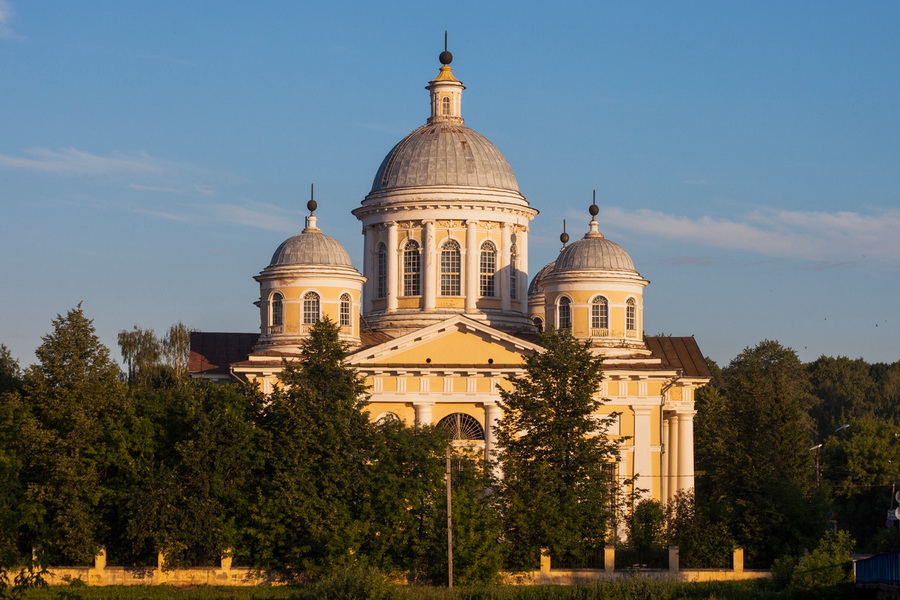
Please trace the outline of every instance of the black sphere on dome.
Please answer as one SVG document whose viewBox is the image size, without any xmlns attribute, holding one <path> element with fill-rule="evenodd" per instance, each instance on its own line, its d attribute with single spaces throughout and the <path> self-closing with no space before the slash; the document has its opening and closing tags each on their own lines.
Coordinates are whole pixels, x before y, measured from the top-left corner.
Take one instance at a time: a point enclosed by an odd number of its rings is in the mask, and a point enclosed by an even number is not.
<svg viewBox="0 0 900 600">
<path fill-rule="evenodd" d="M 314 212 L 317 208 L 317 204 L 315 200 L 309 200 L 307 203 L 307 208 L 310 212 Z"/>
<path fill-rule="evenodd" d="M 589 212 L 591 216 L 596 216 L 599 212 L 599 208 L 596 204 L 592 204 L 589 208 Z"/>
<path fill-rule="evenodd" d="M 568 234 L 564 232 L 560 236 L 560 241 L 564 244 L 568 242 L 570 238 Z"/>
<path fill-rule="evenodd" d="M 439 59 L 442 65 L 449 65 L 453 59 L 453 55 L 449 51 L 445 50 L 439 54 Z"/>
</svg>

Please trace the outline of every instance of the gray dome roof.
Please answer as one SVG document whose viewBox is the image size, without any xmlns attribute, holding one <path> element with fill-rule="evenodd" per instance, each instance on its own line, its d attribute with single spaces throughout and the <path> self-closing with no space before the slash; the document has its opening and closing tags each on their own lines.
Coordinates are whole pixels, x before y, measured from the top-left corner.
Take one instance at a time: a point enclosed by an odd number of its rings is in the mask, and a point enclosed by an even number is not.
<svg viewBox="0 0 900 600">
<path fill-rule="evenodd" d="M 601 236 L 588 234 L 586 237 L 573 243 L 562 251 L 556 261 L 553 269 L 554 273 L 573 270 L 612 270 L 635 271 L 633 261 L 627 252 L 619 245 Z"/>
<path fill-rule="evenodd" d="M 555 261 L 549 263 L 539 270 L 532 280 L 527 291 L 529 296 L 533 294 L 543 292 L 542 283 L 546 275 L 552 270 L 556 263 Z"/>
<path fill-rule="evenodd" d="M 444 185 L 495 188 L 518 191 L 517 182 L 510 166 L 500 151 L 481 134 L 463 125 L 450 123 L 429 123 L 416 129 L 399 142 L 386 156 L 376 174 L 371 191 L 375 192 L 387 189 L 420 186 L 440 186 Z"/>
<path fill-rule="evenodd" d="M 347 251 L 339 242 L 317 230 L 312 231 L 307 230 L 284 241 L 278 248 L 273 255 L 270 266 L 293 265 L 316 265 L 347 266 L 352 267 L 352 262 Z"/>
</svg>

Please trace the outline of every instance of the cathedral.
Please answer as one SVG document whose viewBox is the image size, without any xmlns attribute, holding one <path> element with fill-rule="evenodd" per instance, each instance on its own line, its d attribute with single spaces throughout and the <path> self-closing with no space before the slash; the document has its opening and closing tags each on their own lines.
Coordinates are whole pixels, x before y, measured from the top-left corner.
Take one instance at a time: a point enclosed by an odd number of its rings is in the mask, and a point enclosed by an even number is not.
<svg viewBox="0 0 900 600">
<path fill-rule="evenodd" d="M 584 237 L 571 243 L 565 233 L 558 258 L 529 277 L 529 223 L 539 214 L 520 192 L 513 170 L 501 152 L 485 137 L 465 125 L 461 110 L 464 85 L 453 75 L 451 53 L 443 51 L 437 76 L 428 83 L 430 117 L 389 151 L 376 172 L 370 192 L 351 213 L 361 222 L 364 239 L 363 273 L 358 272 L 344 246 L 320 228 L 312 199 L 304 231 L 284 241 L 258 275 L 260 331 L 253 334 L 194 332 L 191 339 L 191 371 L 195 377 L 258 383 L 264 392 L 271 392 L 286 361 L 295 360 L 311 326 L 327 316 L 340 326 L 341 337 L 352 349 L 347 362 L 364 376 L 371 395 L 368 407 L 371 419 L 396 419 L 409 424 L 447 427 L 456 443 L 482 448 L 489 459 L 496 443 L 493 429 L 501 415 L 499 390 L 509 386 L 507 376 L 522 373 L 523 354 L 542 351 L 537 333 L 544 328 L 566 329 L 604 359 L 604 378 L 597 395 L 607 400 L 601 410 L 620 414 L 607 434 L 622 439 L 620 460 L 614 467 L 620 481 L 631 480 L 651 498 L 664 501 L 694 485 L 693 428 L 695 390 L 709 381 L 708 367 L 693 337 L 648 337 L 643 335 L 643 289 L 649 282 L 639 274 L 628 252 L 599 231 L 597 204 L 589 206 Z"/>
</svg>

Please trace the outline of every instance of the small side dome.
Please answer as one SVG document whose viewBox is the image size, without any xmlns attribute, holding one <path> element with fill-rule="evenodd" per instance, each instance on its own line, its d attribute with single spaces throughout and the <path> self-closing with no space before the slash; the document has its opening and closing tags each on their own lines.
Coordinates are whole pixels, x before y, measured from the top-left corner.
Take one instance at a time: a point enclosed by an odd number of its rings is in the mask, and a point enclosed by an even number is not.
<svg viewBox="0 0 900 600">
<path fill-rule="evenodd" d="M 284 241 L 278 248 L 273 255 L 269 266 L 296 265 L 323 265 L 352 267 L 352 262 L 348 252 L 341 244 L 334 239 L 318 231 L 311 231 L 307 230 Z"/>
<path fill-rule="evenodd" d="M 557 262 L 555 261 L 549 263 L 539 270 L 530 283 L 528 290 L 528 295 L 530 296 L 536 293 L 542 293 L 543 289 L 542 285 L 544 279 L 553 269 Z"/>
<path fill-rule="evenodd" d="M 634 264 L 629 254 L 619 245 L 603 237 L 586 237 L 565 248 L 555 262 L 553 272 L 558 272 L 574 270 L 608 270 L 635 271 Z"/>
</svg>

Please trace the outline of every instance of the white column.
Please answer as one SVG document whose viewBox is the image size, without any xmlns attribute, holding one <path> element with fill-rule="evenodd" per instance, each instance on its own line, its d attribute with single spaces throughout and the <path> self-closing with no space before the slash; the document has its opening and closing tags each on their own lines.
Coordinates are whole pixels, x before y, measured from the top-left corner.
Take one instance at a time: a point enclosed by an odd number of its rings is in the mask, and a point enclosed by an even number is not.
<svg viewBox="0 0 900 600">
<path fill-rule="evenodd" d="M 679 464 L 678 483 L 678 491 L 694 489 L 694 456 L 693 447 L 694 443 L 693 434 L 693 421 L 696 411 L 685 411 L 679 414 L 679 445 L 678 460 Z"/>
<path fill-rule="evenodd" d="M 418 427 L 430 425 L 432 424 L 432 408 L 434 404 L 433 402 L 416 402 L 414 405 L 416 426 Z"/>
<path fill-rule="evenodd" d="M 521 312 L 528 315 L 528 301 L 527 294 L 529 282 L 528 249 L 528 237 L 526 229 L 524 228 L 517 233 L 517 243 L 519 262 L 519 292 L 518 297 L 521 304 Z"/>
<path fill-rule="evenodd" d="M 496 446 L 496 437 L 494 430 L 502 414 L 501 408 L 495 403 L 488 403 L 484 403 L 485 419 L 484 423 L 485 433 L 485 460 L 494 460 L 493 452 Z"/>
<path fill-rule="evenodd" d="M 652 496 L 652 469 L 650 448 L 651 444 L 651 429 L 650 425 L 651 407 L 641 407 L 633 406 L 634 418 L 633 452 L 634 470 L 634 487 L 647 490 Z"/>
<path fill-rule="evenodd" d="M 398 306 L 398 288 L 399 282 L 398 273 L 399 261 L 398 238 L 398 231 L 396 223 L 388 223 L 387 259 L 387 311 L 395 311 Z"/>
<path fill-rule="evenodd" d="M 431 220 L 424 221 L 423 242 L 423 250 L 424 254 L 423 267 L 423 283 L 424 310 L 433 310 L 436 305 L 436 277 L 435 254 L 436 241 L 435 238 L 435 222 Z"/>
<path fill-rule="evenodd" d="M 666 501 L 672 501 L 678 488 L 678 481 L 679 467 L 678 463 L 679 445 L 679 418 L 678 414 L 670 414 L 666 419 L 668 426 L 667 463 L 667 492 Z"/>
<path fill-rule="evenodd" d="M 374 297 L 373 286 L 377 286 L 377 273 L 373 273 L 374 243 L 375 232 L 369 226 L 363 226 L 364 244 L 363 273 L 367 280 L 363 285 L 362 296 L 362 305 L 364 314 L 372 311 L 372 298 Z"/>
<path fill-rule="evenodd" d="M 511 245 L 511 235 L 509 223 L 502 223 L 501 228 L 501 242 L 502 246 L 501 251 L 501 258 L 497 274 L 500 279 L 499 284 L 499 290 L 501 301 L 501 310 L 506 311 L 511 311 L 510 275 Z"/>
<path fill-rule="evenodd" d="M 479 275 L 478 270 L 478 252 L 476 234 L 476 229 L 477 221 L 473 220 L 466 221 L 465 274 L 465 312 L 470 313 L 476 312 L 476 306 L 477 296 L 479 291 L 478 286 Z"/>
<path fill-rule="evenodd" d="M 669 456 L 673 449 L 670 444 L 669 425 L 668 419 L 663 416 L 662 423 L 662 445 L 664 452 L 661 457 L 660 463 L 661 483 L 661 500 L 666 503 L 669 498 L 669 491 L 670 487 L 668 477 L 669 473 L 668 462 Z"/>
</svg>

